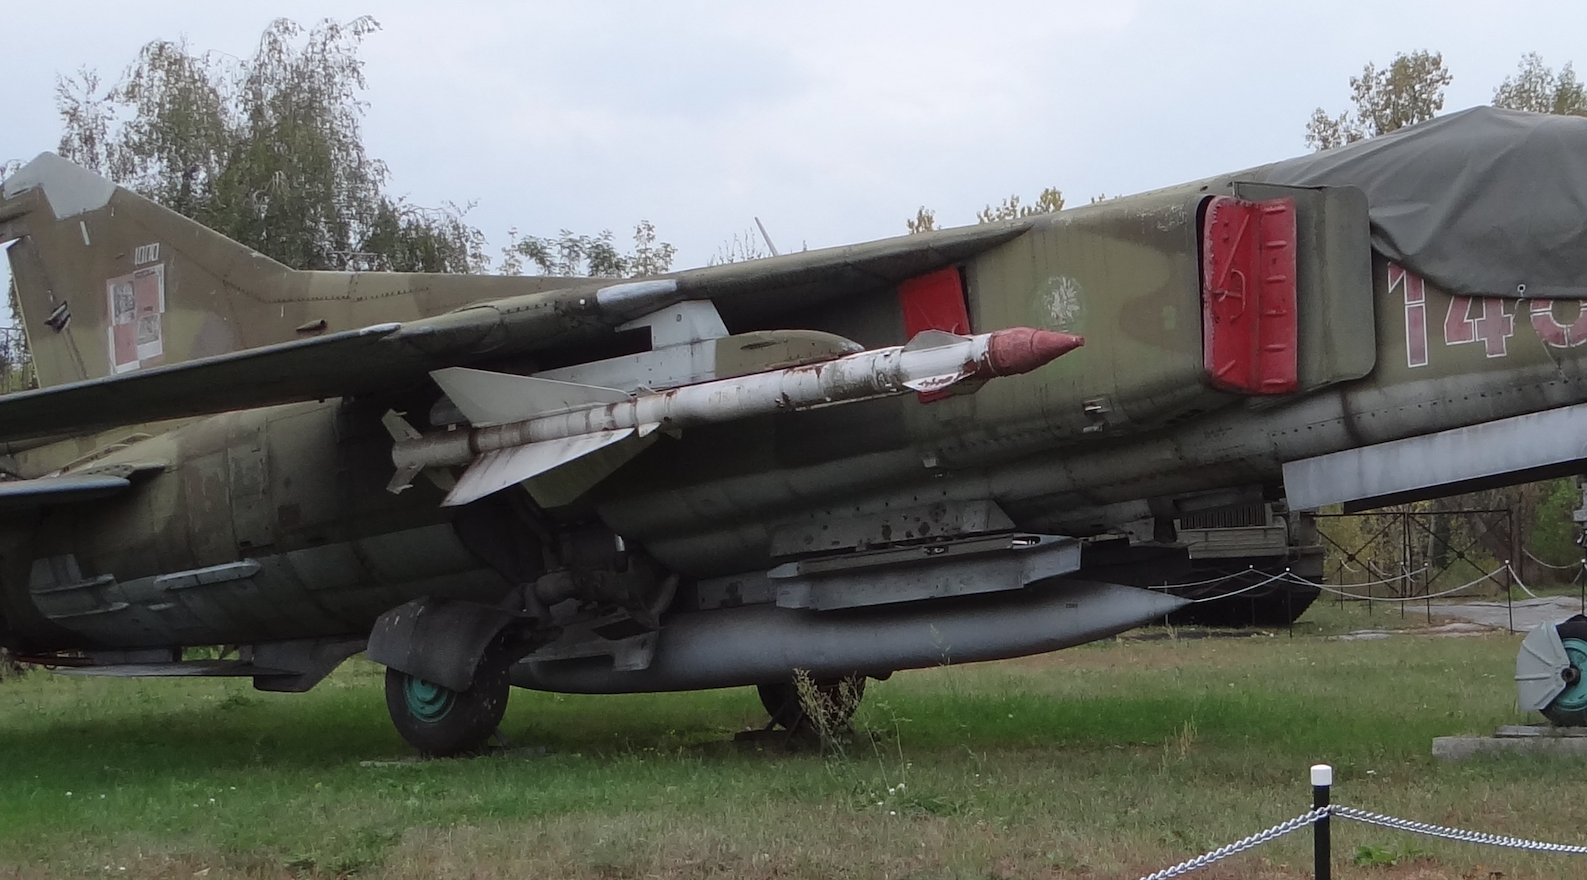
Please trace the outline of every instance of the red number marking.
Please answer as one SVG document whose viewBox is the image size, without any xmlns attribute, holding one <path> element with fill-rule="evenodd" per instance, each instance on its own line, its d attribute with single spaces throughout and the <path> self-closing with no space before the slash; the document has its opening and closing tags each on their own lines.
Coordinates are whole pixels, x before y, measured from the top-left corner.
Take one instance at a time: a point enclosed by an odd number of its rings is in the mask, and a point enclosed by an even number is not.
<svg viewBox="0 0 1587 880">
<path fill-rule="evenodd" d="M 1421 277 L 1408 272 L 1398 265 L 1390 264 L 1388 268 L 1388 284 L 1391 291 L 1397 287 L 1403 288 L 1405 311 L 1405 328 L 1408 368 L 1422 367 L 1428 365 L 1428 346 L 1426 324 L 1425 283 Z"/>
<path fill-rule="evenodd" d="M 1444 324 L 1444 339 L 1446 345 L 1453 345 L 1470 343 L 1476 341 L 1475 321 L 1469 317 L 1472 298 L 1467 296 L 1451 296 Z"/>
<path fill-rule="evenodd" d="M 1514 335 L 1514 314 L 1504 312 L 1505 299 L 1494 297 L 1473 297 L 1456 295 L 1451 297 L 1444 325 L 1445 345 L 1455 345 L 1483 341 L 1486 356 L 1490 358 L 1506 356 L 1507 352 L 1507 339 Z M 1480 304 L 1480 313 L 1476 318 L 1471 317 L 1472 307 Z"/>
<path fill-rule="evenodd" d="M 1582 308 L 1574 322 L 1568 325 L 1561 322 L 1554 314 L 1554 301 L 1546 299 L 1533 300 L 1530 306 L 1531 323 L 1541 339 L 1549 346 L 1557 348 L 1572 348 L 1587 343 L 1587 308 Z"/>
<path fill-rule="evenodd" d="M 1507 355 L 1507 339 L 1514 335 L 1514 314 L 1504 312 L 1505 300 L 1495 297 L 1482 297 L 1482 315 L 1476 322 L 1477 337 L 1483 341 L 1487 358 L 1501 357 Z"/>
</svg>

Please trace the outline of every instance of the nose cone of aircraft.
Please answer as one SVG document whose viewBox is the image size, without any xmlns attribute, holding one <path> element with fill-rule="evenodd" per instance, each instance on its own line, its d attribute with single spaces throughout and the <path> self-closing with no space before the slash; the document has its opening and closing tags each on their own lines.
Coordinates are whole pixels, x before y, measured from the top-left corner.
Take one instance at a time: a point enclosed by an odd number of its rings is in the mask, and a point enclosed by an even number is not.
<svg viewBox="0 0 1587 880">
<path fill-rule="evenodd" d="M 1016 327 L 992 332 L 988 344 L 986 364 L 993 376 L 1006 376 L 1029 372 L 1084 344 L 1083 337 L 1066 333 L 1026 327 Z"/>
</svg>

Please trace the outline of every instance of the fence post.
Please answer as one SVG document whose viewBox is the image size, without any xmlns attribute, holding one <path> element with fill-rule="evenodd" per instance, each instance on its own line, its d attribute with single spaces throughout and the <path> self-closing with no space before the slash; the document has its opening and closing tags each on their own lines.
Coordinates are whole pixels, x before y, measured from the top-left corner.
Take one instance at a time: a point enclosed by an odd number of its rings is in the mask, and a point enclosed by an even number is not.
<svg viewBox="0 0 1587 880">
<path fill-rule="evenodd" d="M 1331 880 L 1331 848 L 1330 819 L 1328 815 L 1324 815 L 1313 823 L 1314 841 L 1314 880 Z M 1333 768 L 1326 764 L 1315 764 L 1310 769 L 1315 809 L 1327 808 L 1330 804 L 1330 795 L 1333 778 Z"/>
</svg>

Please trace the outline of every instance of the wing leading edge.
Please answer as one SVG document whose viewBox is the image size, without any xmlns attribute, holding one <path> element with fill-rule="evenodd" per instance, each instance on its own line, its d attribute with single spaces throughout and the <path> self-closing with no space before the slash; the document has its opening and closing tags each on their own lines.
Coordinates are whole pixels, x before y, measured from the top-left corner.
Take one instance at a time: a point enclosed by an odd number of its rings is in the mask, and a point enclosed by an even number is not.
<svg viewBox="0 0 1587 880">
<path fill-rule="evenodd" d="M 55 505 L 93 501 L 119 493 L 133 485 L 126 477 L 99 474 L 93 475 L 50 477 L 26 480 L 0 481 L 0 511 L 14 511 Z"/>
<path fill-rule="evenodd" d="M 573 350 L 616 332 L 619 325 L 682 301 L 710 299 L 723 313 L 745 321 L 765 320 L 796 305 L 872 290 L 962 261 L 1025 233 L 1029 220 L 941 232 L 686 271 L 673 276 L 614 284 L 605 281 L 480 303 L 430 318 L 366 327 L 0 397 L 0 441 L 88 431 L 279 404 L 386 391 L 425 379 L 432 370 L 554 350 Z"/>
</svg>

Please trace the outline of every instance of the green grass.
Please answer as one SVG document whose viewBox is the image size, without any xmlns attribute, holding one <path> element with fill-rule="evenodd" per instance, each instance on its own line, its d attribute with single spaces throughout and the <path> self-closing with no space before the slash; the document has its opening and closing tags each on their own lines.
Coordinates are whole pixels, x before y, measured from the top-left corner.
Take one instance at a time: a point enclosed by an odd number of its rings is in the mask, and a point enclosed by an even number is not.
<svg viewBox="0 0 1587 880">
<path fill-rule="evenodd" d="M 863 735 L 828 757 L 733 746 L 730 736 L 763 720 L 751 690 L 595 698 L 516 692 L 504 728 L 519 751 L 473 760 L 389 764 L 411 756 L 386 719 L 378 669 L 359 660 L 307 695 L 262 694 L 242 682 L 84 679 L 36 673 L 0 684 L 0 876 L 193 877 L 383 876 L 400 877 L 1136 877 L 1296 815 L 1308 807 L 1307 765 L 1322 759 L 1337 767 L 1336 800 L 1415 819 L 1568 842 L 1587 842 L 1587 766 L 1556 760 L 1502 759 L 1445 765 L 1428 757 L 1433 736 L 1487 732 L 1518 721 L 1510 678 L 1517 636 L 1337 641 L 1309 634 L 1380 625 L 1387 615 L 1320 604 L 1296 630 L 1246 638 L 1118 640 L 1027 660 L 907 673 L 871 685 L 858 722 Z M 1587 858 L 1517 854 L 1336 823 L 1336 877 L 1396 877 L 1587 877 Z M 1309 836 L 1299 833 L 1199 875 L 1226 878 L 1309 876 Z M 1359 847 L 1387 856 L 1350 864 Z"/>
</svg>

